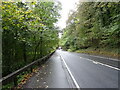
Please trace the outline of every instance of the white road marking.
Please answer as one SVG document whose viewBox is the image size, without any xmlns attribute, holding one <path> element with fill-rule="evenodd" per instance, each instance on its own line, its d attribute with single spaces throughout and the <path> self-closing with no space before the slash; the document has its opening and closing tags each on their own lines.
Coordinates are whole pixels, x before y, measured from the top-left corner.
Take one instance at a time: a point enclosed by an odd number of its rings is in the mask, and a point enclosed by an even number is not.
<svg viewBox="0 0 120 90">
<path fill-rule="evenodd" d="M 98 62 L 94 61 L 93 62 L 93 63 L 98 64 Z"/>
<path fill-rule="evenodd" d="M 61 58 L 64 63 L 66 68 L 72 79 L 77 89 L 80 90 L 80 87 L 72 74 L 65 61 L 63 57 L 60 55 Z"/>
<path fill-rule="evenodd" d="M 109 67 L 110 68 L 117 70 L 120 70 L 120 69 L 109 65 L 98 62 L 87 58 L 79 57 L 85 59 L 89 61 L 91 61 L 95 64 L 98 64 Z"/>
<path fill-rule="evenodd" d="M 92 55 L 89 55 L 89 56 L 101 58 L 106 59 L 117 61 L 118 61 L 120 60 L 116 59 L 104 57 Z"/>
</svg>

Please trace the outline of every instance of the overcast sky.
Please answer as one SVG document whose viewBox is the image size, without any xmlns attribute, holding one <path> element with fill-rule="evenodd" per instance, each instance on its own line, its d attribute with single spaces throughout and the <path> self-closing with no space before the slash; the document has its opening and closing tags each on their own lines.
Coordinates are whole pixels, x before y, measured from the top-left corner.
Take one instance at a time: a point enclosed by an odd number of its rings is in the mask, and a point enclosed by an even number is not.
<svg viewBox="0 0 120 90">
<path fill-rule="evenodd" d="M 60 15 L 61 13 L 61 18 L 58 22 L 57 27 L 58 25 L 61 29 L 65 27 L 66 25 L 66 21 L 68 18 L 68 14 L 70 10 L 74 10 L 76 5 L 74 4 L 76 3 L 80 0 L 57 0 L 60 1 L 62 5 L 62 9 Z"/>
</svg>

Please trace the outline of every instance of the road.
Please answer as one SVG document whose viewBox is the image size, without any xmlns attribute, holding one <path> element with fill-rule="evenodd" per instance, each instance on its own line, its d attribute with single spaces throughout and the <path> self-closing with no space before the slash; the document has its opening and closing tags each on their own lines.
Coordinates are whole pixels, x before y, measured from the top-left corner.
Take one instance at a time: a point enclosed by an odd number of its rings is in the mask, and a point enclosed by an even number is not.
<svg viewBox="0 0 120 90">
<path fill-rule="evenodd" d="M 71 86 L 69 82 L 68 81 L 69 76 L 66 71 L 62 62 L 60 56 L 56 51 L 47 62 L 43 65 L 42 66 L 41 68 L 40 66 L 40 70 L 29 79 L 25 85 L 23 85 L 23 88 L 70 88 Z"/>
<path fill-rule="evenodd" d="M 77 87 L 84 88 L 118 88 L 120 83 L 117 82 L 120 81 L 120 80 L 118 77 L 120 69 L 119 69 L 117 65 L 118 61 L 117 59 L 114 59 L 97 56 L 84 54 L 70 52 L 59 50 L 58 49 L 50 59 L 49 59 L 45 65 L 45 68 L 42 69 L 36 74 L 26 83 L 24 87 L 27 88 L 31 88 L 29 87 L 35 88 L 39 86 L 39 85 L 43 85 L 44 86 L 42 87 L 47 87 L 42 84 L 45 82 L 45 83 L 48 87 L 49 88 L 73 88 Z M 45 79 L 43 80 L 41 80 L 41 77 Z M 46 75 L 43 74 L 46 72 Z M 37 82 L 38 81 L 40 82 Z"/>
<path fill-rule="evenodd" d="M 98 61 L 98 56 L 97 58 L 95 57 L 83 54 L 74 53 L 63 51 L 58 51 L 65 61 L 74 77 L 81 88 L 118 88 L 118 72 L 120 71 L 115 68 L 112 68 L 107 66 L 106 67 L 104 63 L 103 66 L 100 62 L 100 64 L 96 62 L 95 62 L 91 59 L 89 59 L 90 57 L 95 59 Z"/>
</svg>

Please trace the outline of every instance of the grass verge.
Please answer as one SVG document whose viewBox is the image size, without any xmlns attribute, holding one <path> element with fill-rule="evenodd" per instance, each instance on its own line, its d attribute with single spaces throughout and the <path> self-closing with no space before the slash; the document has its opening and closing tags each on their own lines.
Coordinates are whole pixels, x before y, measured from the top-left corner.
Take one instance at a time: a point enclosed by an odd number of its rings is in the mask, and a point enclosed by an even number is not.
<svg viewBox="0 0 120 90">
<path fill-rule="evenodd" d="M 91 48 L 87 49 L 83 49 L 77 50 L 74 52 L 81 53 L 82 53 L 94 55 L 102 56 L 111 58 L 120 59 L 120 57 L 119 50 L 117 49 L 110 49 L 106 48 L 108 49 L 101 48 L 97 49 Z"/>
</svg>

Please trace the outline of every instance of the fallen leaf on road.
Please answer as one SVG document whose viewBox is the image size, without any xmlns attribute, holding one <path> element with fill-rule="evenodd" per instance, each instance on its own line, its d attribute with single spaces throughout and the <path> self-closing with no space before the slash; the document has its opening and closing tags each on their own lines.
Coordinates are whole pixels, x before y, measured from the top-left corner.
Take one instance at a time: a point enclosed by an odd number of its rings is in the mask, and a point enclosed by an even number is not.
<svg viewBox="0 0 120 90">
<path fill-rule="evenodd" d="M 47 82 L 42 82 L 45 84 Z"/>
<path fill-rule="evenodd" d="M 48 88 L 47 84 L 45 87 L 46 88 Z"/>
<path fill-rule="evenodd" d="M 43 65 L 42 67 L 44 68 L 46 66 Z"/>
<path fill-rule="evenodd" d="M 39 82 L 39 80 L 36 81 Z"/>
<path fill-rule="evenodd" d="M 46 72 L 43 74 L 48 74 Z"/>
</svg>

